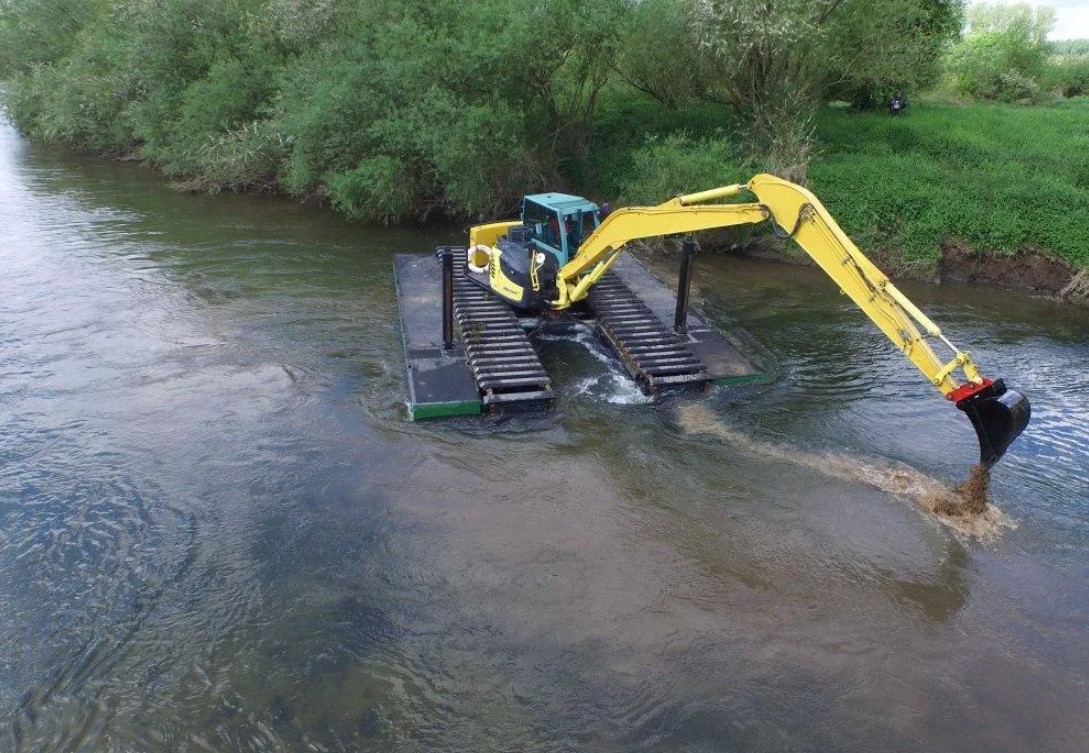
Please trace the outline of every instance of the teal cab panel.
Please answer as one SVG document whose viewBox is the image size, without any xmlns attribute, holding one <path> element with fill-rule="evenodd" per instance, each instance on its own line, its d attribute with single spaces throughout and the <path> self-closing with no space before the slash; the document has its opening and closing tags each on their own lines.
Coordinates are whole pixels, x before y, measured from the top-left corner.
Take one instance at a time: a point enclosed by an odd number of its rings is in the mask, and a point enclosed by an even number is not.
<svg viewBox="0 0 1089 753">
<path fill-rule="evenodd" d="M 582 243 L 599 225 L 599 209 L 597 205 L 581 197 L 560 193 L 544 193 L 525 196 L 522 203 L 521 218 L 532 234 L 532 242 L 538 249 L 549 252 L 555 256 L 561 266 L 567 263 Z"/>
</svg>

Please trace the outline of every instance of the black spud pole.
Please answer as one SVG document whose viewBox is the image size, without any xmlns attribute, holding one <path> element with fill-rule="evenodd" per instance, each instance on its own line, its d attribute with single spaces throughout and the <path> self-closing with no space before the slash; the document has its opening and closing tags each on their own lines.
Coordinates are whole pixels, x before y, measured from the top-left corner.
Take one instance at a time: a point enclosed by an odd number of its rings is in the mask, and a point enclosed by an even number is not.
<svg viewBox="0 0 1089 753">
<path fill-rule="evenodd" d="M 452 349 L 454 344 L 453 323 L 453 253 L 451 247 L 446 246 L 441 249 L 440 255 L 442 262 L 442 324 L 443 346 L 446 350 Z"/>
<path fill-rule="evenodd" d="M 691 239 L 686 239 L 682 246 L 682 256 L 678 282 L 677 302 L 675 314 L 674 329 L 679 335 L 688 332 L 686 326 L 691 283 L 694 265 L 694 257 L 697 247 L 696 243 Z"/>
</svg>

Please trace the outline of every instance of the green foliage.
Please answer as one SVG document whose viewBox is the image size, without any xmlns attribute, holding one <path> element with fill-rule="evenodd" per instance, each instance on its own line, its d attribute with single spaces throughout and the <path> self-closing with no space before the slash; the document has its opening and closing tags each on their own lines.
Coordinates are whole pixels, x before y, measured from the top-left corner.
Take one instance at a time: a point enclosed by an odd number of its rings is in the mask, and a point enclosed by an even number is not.
<svg viewBox="0 0 1089 753">
<path fill-rule="evenodd" d="M 1022 40 L 1031 45 L 1041 46 L 1047 44 L 1046 39 L 1055 22 L 1056 15 L 1054 9 L 1048 6 L 1023 3 L 1010 4 L 998 3 L 975 3 L 967 9 L 966 18 L 971 34 L 1001 33 L 1010 35 Z"/>
<path fill-rule="evenodd" d="M 352 217 L 375 221 L 407 220 L 435 215 L 489 218 L 507 214 L 522 194 L 544 188 L 570 189 L 624 202 L 657 202 L 677 193 L 741 180 L 760 170 L 813 179 L 813 187 L 856 238 L 929 260 L 949 236 L 1002 252 L 1034 243 L 1089 265 L 1089 239 L 1079 220 L 1089 214 L 1086 105 L 1075 99 L 1043 111 L 983 104 L 959 108 L 915 104 L 903 119 L 818 107 L 823 96 L 884 98 L 890 89 L 920 85 L 933 75 L 935 60 L 960 22 L 960 0 L 790 0 L 769 5 L 763 0 L 405 0 L 396 4 L 359 0 L 0 0 L 0 64 L 6 77 L 5 107 L 16 126 L 37 139 L 141 156 L 174 177 L 209 190 L 278 187 L 302 197 L 318 197 Z M 1048 63 L 1047 13 L 972 8 L 969 33 L 953 52 L 951 71 L 961 90 L 980 97 L 1023 101 L 1053 90 L 1072 96 L 1089 87 L 1088 58 L 1067 53 Z"/>
<path fill-rule="evenodd" d="M 670 108 L 688 107 L 702 101 L 721 100 L 725 94 L 719 90 L 722 82 L 728 80 L 730 75 L 723 62 L 700 44 L 698 28 L 688 3 L 681 0 L 643 0 L 632 7 L 626 38 L 635 42 L 621 47 L 616 60 L 616 69 L 622 80 L 634 88 L 649 95 Z"/>
<path fill-rule="evenodd" d="M 788 178 L 804 181 L 810 150 L 813 113 L 824 98 L 846 97 L 861 106 L 884 100 L 895 89 L 921 86 L 936 79 L 941 52 L 959 30 L 962 0 L 782 0 L 772 3 L 761 0 L 692 0 L 695 21 L 701 43 L 713 52 L 728 75 L 715 86 L 729 103 L 745 115 L 750 154 L 764 162 L 769 170 Z"/>
<path fill-rule="evenodd" d="M 415 207 L 416 195 L 415 187 L 404 178 L 411 174 L 408 165 L 392 157 L 377 156 L 360 160 L 356 166 L 349 170 L 330 173 L 327 178 L 328 191 L 334 207 L 351 217 L 373 219 L 393 219 L 410 215 Z"/>
<path fill-rule="evenodd" d="M 895 92 L 919 91 L 936 83 L 943 72 L 943 59 L 952 43 L 958 38 L 963 21 L 961 0 L 891 0 L 887 2 L 863 2 L 845 3 L 830 28 L 829 56 L 834 62 L 827 86 L 826 99 L 838 99 L 850 102 L 859 109 L 884 106 Z"/>
<path fill-rule="evenodd" d="M 792 180 L 805 181 L 812 115 L 819 101 L 821 87 L 827 71 L 826 49 L 829 19 L 836 16 L 841 4 L 838 0 L 787 0 L 773 4 L 760 0 L 696 0 L 693 5 L 700 43 L 713 52 L 719 61 L 730 65 L 733 73 L 720 84 L 727 102 L 742 113 L 747 126 L 748 152 L 770 165 L 772 171 Z"/>
<path fill-rule="evenodd" d="M 1042 78 L 1042 83 L 1047 89 L 1058 93 L 1065 97 L 1071 97 L 1089 95 L 1089 54 L 1081 56 L 1058 56 L 1051 60 Z"/>
<path fill-rule="evenodd" d="M 0 0 L 0 77 L 28 71 L 41 64 L 56 61 L 72 50 L 81 31 L 107 8 L 109 0 Z"/>
<path fill-rule="evenodd" d="M 299 195 L 324 197 L 352 216 L 385 221 L 425 216 L 434 211 L 478 217 L 509 209 L 524 191 L 569 180 L 589 180 L 589 143 L 598 95 L 608 81 L 630 9 L 626 0 L 479 0 L 409 0 L 395 5 L 355 0 L 0 0 L 0 34 L 5 63 L 15 72 L 6 100 L 13 123 L 31 136 L 107 151 L 135 151 L 173 176 L 213 189 L 263 186 L 276 181 Z"/>
<path fill-rule="evenodd" d="M 942 71 L 942 57 L 961 29 L 963 0 L 832 0 L 765 3 L 760 0 L 643 0 L 633 5 L 626 36 L 635 42 L 622 48 L 616 64 L 622 80 L 672 108 L 692 106 L 696 102 L 727 102 L 746 115 L 746 128 L 757 141 L 773 141 L 780 126 L 793 138 L 819 99 L 848 99 L 862 108 L 884 103 L 895 90 L 916 90 L 936 82 Z"/>
<path fill-rule="evenodd" d="M 421 1 L 390 8 L 377 4 L 359 5 L 343 25 L 351 30 L 303 53 L 284 77 L 280 124 L 294 144 L 281 174 L 286 187 L 299 194 L 326 194 L 345 212 L 368 219 L 395 220 L 435 211 L 480 217 L 509 209 L 524 192 L 548 184 L 555 185 L 584 162 L 597 96 L 605 83 L 614 49 L 605 32 L 625 10 L 620 0 L 552 0 L 546 3 Z M 398 186 L 391 186 L 388 165 L 400 165 Z M 398 198 L 379 199 L 387 189 Z"/>
<path fill-rule="evenodd" d="M 1044 109 L 981 104 L 969 106 L 917 105 L 907 117 L 891 118 L 879 114 L 853 115 L 834 110 L 822 111 L 817 130 L 825 146 L 811 167 L 813 189 L 849 234 L 866 245 L 902 252 L 907 260 L 936 261 L 942 240 L 957 239 L 983 250 L 1010 254 L 1028 245 L 1048 249 L 1081 266 L 1089 266 L 1089 226 L 1084 221 L 1089 209 L 1089 135 L 1084 128 L 1089 102 L 1075 100 Z"/>
<path fill-rule="evenodd" d="M 1054 22 L 1054 10 L 1044 7 L 1034 8 L 1027 5 L 978 4 L 971 7 L 968 13 L 969 33 L 953 48 L 947 65 L 953 89 L 957 93 L 984 100 L 1036 103 L 1046 87 L 1041 85 L 1049 73 L 1049 47 L 1046 36 Z"/>
<path fill-rule="evenodd" d="M 615 195 L 622 204 L 655 204 L 677 195 L 702 188 L 735 183 L 753 169 L 745 164 L 738 144 L 724 135 L 706 138 L 693 138 L 683 133 L 661 137 L 651 136 L 640 146 L 634 150 L 622 174 L 613 173 L 610 177 L 615 186 Z"/>
<path fill-rule="evenodd" d="M 810 166 L 811 188 L 860 247 L 901 256 L 908 263 L 936 264 L 943 241 L 957 240 L 991 253 L 1013 253 L 1029 245 L 1047 249 L 1080 266 L 1089 266 L 1089 171 L 1089 99 L 1075 99 L 1050 108 L 1024 108 L 998 104 L 948 105 L 916 103 L 903 118 L 833 107 L 822 108 L 816 120 L 817 149 Z M 697 112 L 671 112 L 652 101 L 622 105 L 602 117 L 602 128 L 618 123 L 616 130 L 601 133 L 604 195 L 623 201 L 656 203 L 676 194 L 746 180 L 761 167 L 745 163 L 739 143 L 724 132 L 702 138 L 686 134 L 713 133 L 712 124 L 729 118 L 726 108 L 708 106 Z"/>
<path fill-rule="evenodd" d="M 1039 89 L 1037 82 L 1045 71 L 1047 60 L 1046 47 L 1032 43 L 1028 38 L 1004 31 L 989 31 L 970 34 L 953 49 L 949 62 L 949 69 L 955 91 L 975 98 L 1011 102 L 1027 99 L 1035 99 Z"/>
<path fill-rule="evenodd" d="M 1080 57 L 1089 56 L 1089 39 L 1057 40 L 1050 43 L 1052 54 L 1059 57 Z"/>
</svg>

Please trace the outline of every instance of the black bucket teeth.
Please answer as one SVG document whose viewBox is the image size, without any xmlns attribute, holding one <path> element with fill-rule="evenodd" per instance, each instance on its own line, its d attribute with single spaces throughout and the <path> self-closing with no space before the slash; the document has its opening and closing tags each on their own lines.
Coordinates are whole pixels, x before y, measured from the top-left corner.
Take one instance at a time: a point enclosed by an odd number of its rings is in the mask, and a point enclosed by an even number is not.
<svg viewBox="0 0 1089 753">
<path fill-rule="evenodd" d="M 541 364 L 538 356 L 512 309 L 506 304 L 475 285 L 466 276 L 464 249 L 459 249 L 454 276 L 454 313 L 460 329 L 468 366 L 479 389 L 485 409 L 509 411 L 514 410 L 533 410 L 549 407 L 554 399 L 550 378 Z"/>
<path fill-rule="evenodd" d="M 616 351 L 627 370 L 645 392 L 656 393 L 666 389 L 681 389 L 705 386 L 710 381 L 707 369 L 700 359 L 690 351 L 683 336 L 677 334 L 660 320 L 613 272 L 608 272 L 591 290 L 588 297 L 589 307 L 597 319 L 599 328 L 606 339 Z"/>
</svg>

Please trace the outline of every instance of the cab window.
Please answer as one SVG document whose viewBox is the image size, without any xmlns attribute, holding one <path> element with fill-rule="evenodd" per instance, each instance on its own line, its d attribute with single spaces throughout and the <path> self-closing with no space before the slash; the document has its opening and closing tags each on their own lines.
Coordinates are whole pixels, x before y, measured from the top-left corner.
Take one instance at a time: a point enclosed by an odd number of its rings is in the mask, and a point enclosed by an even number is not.
<svg viewBox="0 0 1089 753">
<path fill-rule="evenodd" d="M 560 225 L 556 213 L 532 202 L 526 201 L 523 207 L 523 221 L 540 240 L 558 250 L 561 248 Z"/>
<path fill-rule="evenodd" d="M 582 226 L 582 239 L 584 240 L 595 231 L 598 225 L 596 212 L 590 211 L 581 212 Z"/>
<path fill-rule="evenodd" d="M 597 226 L 595 213 L 588 211 L 581 211 L 565 218 L 565 230 L 569 253 L 574 253 L 588 236 L 593 233 Z"/>
</svg>

